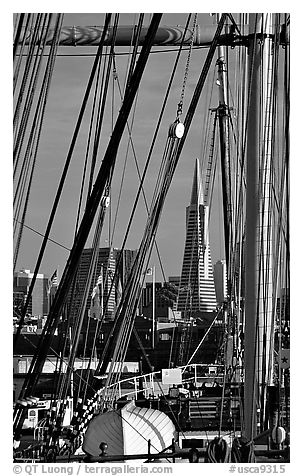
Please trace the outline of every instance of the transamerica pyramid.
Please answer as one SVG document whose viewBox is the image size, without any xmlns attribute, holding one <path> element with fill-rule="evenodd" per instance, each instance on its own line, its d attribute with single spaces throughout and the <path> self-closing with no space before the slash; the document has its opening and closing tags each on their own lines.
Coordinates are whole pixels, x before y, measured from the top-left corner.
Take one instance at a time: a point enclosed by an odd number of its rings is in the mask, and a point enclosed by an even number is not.
<svg viewBox="0 0 303 476">
<path fill-rule="evenodd" d="M 180 311 L 192 311 L 213 312 L 217 306 L 212 264 L 209 243 L 209 232 L 208 228 L 209 216 L 209 207 L 203 204 L 202 180 L 200 170 L 199 160 L 196 159 L 190 204 L 186 209 L 186 238 L 179 292 L 177 308 Z"/>
</svg>

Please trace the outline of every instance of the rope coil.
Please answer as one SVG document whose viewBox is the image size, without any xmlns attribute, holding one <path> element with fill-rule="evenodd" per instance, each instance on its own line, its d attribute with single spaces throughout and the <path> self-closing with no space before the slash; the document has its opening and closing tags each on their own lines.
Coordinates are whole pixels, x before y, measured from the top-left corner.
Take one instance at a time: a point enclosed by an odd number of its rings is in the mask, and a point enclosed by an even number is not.
<svg viewBox="0 0 303 476">
<path fill-rule="evenodd" d="M 209 442 L 207 447 L 206 452 L 205 462 L 210 463 L 227 463 L 231 461 L 231 452 L 229 447 L 226 441 L 221 437 L 216 437 L 215 439 Z"/>
</svg>

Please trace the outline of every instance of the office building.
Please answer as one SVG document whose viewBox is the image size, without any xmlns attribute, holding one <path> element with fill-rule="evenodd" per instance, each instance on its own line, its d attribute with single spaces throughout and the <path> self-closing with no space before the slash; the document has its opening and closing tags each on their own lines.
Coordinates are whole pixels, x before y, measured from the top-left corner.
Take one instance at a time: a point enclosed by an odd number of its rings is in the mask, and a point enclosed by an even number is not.
<svg viewBox="0 0 303 476">
<path fill-rule="evenodd" d="M 27 314 L 30 316 L 41 317 L 48 314 L 49 306 L 49 278 L 42 274 L 37 274 L 36 280 L 29 303 L 27 310 Z M 27 268 L 14 273 L 13 282 L 13 298 L 14 312 L 18 314 L 18 309 L 20 310 L 25 303 L 27 298 L 33 275 Z"/>
<path fill-rule="evenodd" d="M 198 311 L 207 312 L 213 312 L 217 306 L 209 242 L 209 232 L 208 228 L 209 216 L 209 208 L 203 204 L 202 181 L 200 172 L 199 159 L 196 160 L 190 204 L 186 209 L 186 237 L 178 301 L 177 309 L 186 312 Z"/>
</svg>

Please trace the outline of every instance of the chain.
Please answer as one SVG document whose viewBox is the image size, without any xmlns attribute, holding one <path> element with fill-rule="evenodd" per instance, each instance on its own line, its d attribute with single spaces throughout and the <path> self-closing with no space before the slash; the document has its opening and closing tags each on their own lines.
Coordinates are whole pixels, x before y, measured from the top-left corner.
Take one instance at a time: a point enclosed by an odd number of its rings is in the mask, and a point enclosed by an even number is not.
<svg viewBox="0 0 303 476">
<path fill-rule="evenodd" d="M 187 60 L 185 70 L 182 88 L 180 98 L 180 100 L 178 104 L 177 113 L 177 119 L 179 119 L 182 114 L 183 110 L 183 102 L 185 93 L 185 89 L 187 81 L 189 71 L 189 67 L 192 49 L 194 41 L 194 35 L 196 28 L 197 18 L 197 14 L 196 12 L 194 18 L 193 22 L 192 35 L 189 48 Z"/>
</svg>

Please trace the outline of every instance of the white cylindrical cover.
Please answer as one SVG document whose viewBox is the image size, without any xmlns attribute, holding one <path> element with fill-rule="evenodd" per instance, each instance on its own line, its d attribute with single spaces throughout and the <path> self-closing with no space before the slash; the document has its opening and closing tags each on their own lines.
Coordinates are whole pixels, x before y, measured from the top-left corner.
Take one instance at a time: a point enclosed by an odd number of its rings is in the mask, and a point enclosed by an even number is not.
<svg viewBox="0 0 303 476">
<path fill-rule="evenodd" d="M 101 452 L 100 445 L 103 442 L 107 444 L 107 455 L 119 455 L 144 454 L 148 452 L 148 440 L 151 440 L 151 453 L 157 453 L 171 445 L 172 439 L 177 437 L 175 426 L 169 417 L 163 412 L 149 408 L 144 408 L 136 407 L 132 401 L 118 411 L 110 411 L 94 417 L 88 426 L 82 447 L 84 452 L 93 456 L 99 456 Z"/>
</svg>

